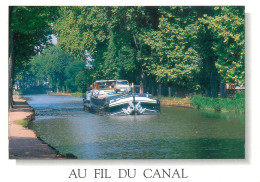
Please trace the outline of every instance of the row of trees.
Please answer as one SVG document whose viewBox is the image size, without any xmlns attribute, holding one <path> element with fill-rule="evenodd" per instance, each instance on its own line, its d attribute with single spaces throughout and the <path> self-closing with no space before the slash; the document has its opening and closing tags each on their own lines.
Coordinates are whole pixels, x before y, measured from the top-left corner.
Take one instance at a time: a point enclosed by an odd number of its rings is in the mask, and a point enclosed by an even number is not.
<svg viewBox="0 0 260 182">
<path fill-rule="evenodd" d="M 52 64 L 62 65 L 67 64 L 76 60 L 86 61 L 86 50 L 93 57 L 95 61 L 91 62 L 93 68 L 85 68 L 84 73 L 80 70 L 82 77 L 86 77 L 84 82 L 90 82 L 97 79 L 115 79 L 119 78 L 128 80 L 142 85 L 152 80 L 153 82 L 175 87 L 176 89 L 194 91 L 203 93 L 207 93 L 208 96 L 216 97 L 219 89 L 219 85 L 227 83 L 235 83 L 239 85 L 244 85 L 245 81 L 245 66 L 244 62 L 245 58 L 244 11 L 244 7 L 156 7 L 113 7 L 16 7 L 25 11 L 33 12 L 37 15 L 18 14 L 14 11 L 15 16 L 20 18 L 17 24 L 22 23 L 31 31 L 36 27 L 37 31 L 51 29 L 57 35 L 59 47 L 72 57 L 68 62 L 61 60 Z M 43 35 L 44 41 L 32 43 L 34 47 L 33 51 L 43 44 L 49 32 L 37 32 L 37 35 Z M 46 17 L 42 20 L 34 19 L 30 20 L 35 23 L 35 27 L 29 24 L 24 24 L 26 19 L 20 17 Z M 71 88 L 61 81 L 55 81 L 52 78 L 50 82 L 57 86 L 63 85 L 66 90 Z M 34 40 L 42 40 L 41 37 L 35 36 Z M 20 49 L 25 51 L 27 50 L 16 44 Z M 29 57 L 22 57 L 23 60 L 29 60 Z M 17 66 L 18 67 L 23 69 L 27 66 Z M 85 88 L 86 83 L 80 85 Z M 21 30 L 17 27 L 20 32 L 26 30 Z M 28 35 L 33 35 L 30 31 Z M 43 54 L 44 59 L 48 59 Z"/>
<path fill-rule="evenodd" d="M 158 83 L 176 87 L 177 89 L 194 91 L 207 92 L 209 96 L 217 97 L 218 85 L 228 83 L 244 84 L 244 67 L 245 53 L 244 46 L 245 42 L 244 31 L 244 7 L 61 7 L 59 10 L 59 17 L 54 24 L 54 29 L 58 35 L 60 47 L 72 55 L 82 58 L 86 49 L 88 50 L 95 60 L 93 64 L 95 70 L 91 76 L 93 79 L 105 78 L 109 79 L 120 78 L 127 79 L 131 82 L 143 83 L 145 78 L 153 79 Z"/>
<path fill-rule="evenodd" d="M 91 84 L 84 79 L 88 77 L 87 73 L 85 69 L 85 62 L 79 59 L 75 59 L 62 50 L 59 46 L 51 46 L 43 51 L 41 54 L 32 57 L 30 64 L 29 69 L 24 72 L 22 77 L 17 84 L 18 88 L 22 90 L 33 88 L 37 88 L 37 86 L 43 86 L 52 88 L 53 91 L 58 92 L 74 92 L 78 91 L 82 92 Z"/>
</svg>

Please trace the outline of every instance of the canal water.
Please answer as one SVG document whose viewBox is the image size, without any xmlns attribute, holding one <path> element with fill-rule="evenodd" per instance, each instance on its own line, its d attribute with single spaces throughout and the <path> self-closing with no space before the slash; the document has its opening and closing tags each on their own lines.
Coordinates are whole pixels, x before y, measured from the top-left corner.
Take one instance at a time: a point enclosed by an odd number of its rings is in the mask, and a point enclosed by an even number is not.
<svg viewBox="0 0 260 182">
<path fill-rule="evenodd" d="M 44 141 L 52 146 L 62 154 L 70 153 L 76 156 L 80 159 L 211 159 L 244 158 L 245 154 L 245 129 L 244 114 L 208 112 L 191 109 L 175 107 L 161 107 L 161 114 L 157 115 L 119 116 L 101 116 L 83 111 L 82 98 L 63 96 L 37 95 L 29 95 L 25 97 L 30 105 L 35 108 L 36 118 L 31 127 L 37 132 Z"/>
</svg>

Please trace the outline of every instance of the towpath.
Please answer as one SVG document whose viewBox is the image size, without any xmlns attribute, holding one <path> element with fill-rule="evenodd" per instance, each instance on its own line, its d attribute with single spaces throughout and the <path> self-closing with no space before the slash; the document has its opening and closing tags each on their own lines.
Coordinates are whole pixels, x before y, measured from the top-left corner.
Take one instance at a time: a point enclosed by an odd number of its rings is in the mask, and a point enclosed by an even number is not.
<svg viewBox="0 0 260 182">
<path fill-rule="evenodd" d="M 18 95 L 14 95 L 14 108 L 9 110 L 9 159 L 55 159 L 59 158 L 56 151 L 46 144 L 45 144 L 40 140 L 36 136 L 35 132 L 20 125 L 16 124 L 16 120 L 17 121 L 25 119 L 31 120 L 34 116 L 34 110 L 29 105 L 26 101 L 25 99 L 19 98 L 19 96 Z"/>
</svg>

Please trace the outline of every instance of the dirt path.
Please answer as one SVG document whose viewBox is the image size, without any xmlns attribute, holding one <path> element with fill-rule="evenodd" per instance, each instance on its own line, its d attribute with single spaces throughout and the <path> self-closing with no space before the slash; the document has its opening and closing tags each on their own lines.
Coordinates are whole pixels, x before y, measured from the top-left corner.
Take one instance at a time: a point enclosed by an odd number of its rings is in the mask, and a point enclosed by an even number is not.
<svg viewBox="0 0 260 182">
<path fill-rule="evenodd" d="M 19 120 L 26 119 L 31 120 L 34 116 L 34 112 L 33 108 L 30 107 L 26 101 L 27 100 L 21 99 L 18 95 L 14 95 L 14 108 L 10 110 L 9 111 L 9 158 L 12 159 L 55 159 L 59 158 L 56 151 L 46 144 L 45 144 L 40 140 L 37 137 L 34 131 L 33 131 L 15 123 L 15 122 Z"/>
</svg>

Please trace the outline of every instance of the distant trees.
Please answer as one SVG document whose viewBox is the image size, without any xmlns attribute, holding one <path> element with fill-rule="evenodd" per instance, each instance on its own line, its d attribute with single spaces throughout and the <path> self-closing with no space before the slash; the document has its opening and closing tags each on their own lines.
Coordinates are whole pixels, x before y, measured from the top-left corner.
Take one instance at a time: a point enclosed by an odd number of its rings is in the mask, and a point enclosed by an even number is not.
<svg viewBox="0 0 260 182">
<path fill-rule="evenodd" d="M 83 88 L 79 86 L 86 86 L 86 80 L 78 81 L 84 71 L 85 67 L 85 62 L 82 60 L 76 59 L 71 56 L 62 50 L 60 48 L 57 44 L 56 46 L 51 46 L 43 51 L 42 54 L 38 55 L 32 57 L 30 66 L 27 72 L 27 77 L 24 76 L 23 79 L 27 78 L 28 83 L 28 76 L 30 76 L 31 86 L 43 85 L 44 82 L 48 82 L 49 86 L 51 87 L 53 91 L 58 92 L 75 92 L 79 90 L 82 91 Z M 24 83 L 24 79 L 19 82 Z"/>
</svg>

